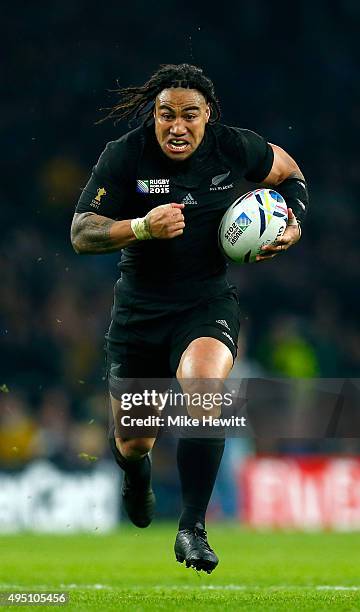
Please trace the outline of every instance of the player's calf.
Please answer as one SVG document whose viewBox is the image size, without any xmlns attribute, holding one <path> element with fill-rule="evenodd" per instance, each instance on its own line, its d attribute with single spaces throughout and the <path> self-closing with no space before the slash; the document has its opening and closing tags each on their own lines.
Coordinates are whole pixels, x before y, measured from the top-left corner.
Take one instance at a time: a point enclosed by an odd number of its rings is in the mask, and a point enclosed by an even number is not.
<svg viewBox="0 0 360 612">
<path fill-rule="evenodd" d="M 143 438 L 123 439 L 119 437 L 115 437 L 116 446 L 122 457 L 128 460 L 139 460 L 142 458 L 152 450 L 156 438 Z"/>
<path fill-rule="evenodd" d="M 122 497 L 123 505 L 131 521 L 138 527 L 143 528 L 148 526 L 153 519 L 155 506 L 155 497 L 151 485 L 151 462 L 148 450 L 153 446 L 153 439 L 148 439 L 146 443 L 143 441 L 147 439 L 121 440 L 115 437 L 114 427 L 110 432 L 109 440 L 110 446 L 116 462 L 124 472 L 124 476 L 122 490 Z M 124 444 L 129 456 L 123 456 L 118 447 L 117 442 L 122 450 Z"/>
</svg>

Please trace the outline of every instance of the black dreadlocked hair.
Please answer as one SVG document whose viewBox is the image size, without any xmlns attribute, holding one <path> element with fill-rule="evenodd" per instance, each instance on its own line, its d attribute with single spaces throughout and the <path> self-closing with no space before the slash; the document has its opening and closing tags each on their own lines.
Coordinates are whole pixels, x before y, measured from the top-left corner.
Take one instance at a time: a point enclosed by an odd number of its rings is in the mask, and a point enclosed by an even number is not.
<svg viewBox="0 0 360 612">
<path fill-rule="evenodd" d="M 101 123 L 108 119 L 114 119 L 115 124 L 123 119 L 138 119 L 145 115 L 144 123 L 151 118 L 156 97 L 161 91 L 167 88 L 179 87 L 199 90 L 204 96 L 206 101 L 210 107 L 210 122 L 214 123 L 219 120 L 221 112 L 219 103 L 216 97 L 213 83 L 203 72 L 201 68 L 188 64 L 184 63 L 179 65 L 171 64 L 162 64 L 159 69 L 155 72 L 145 84 L 141 86 L 135 86 L 113 90 L 119 97 L 119 101 L 114 107 L 105 109 L 110 111 L 104 118 L 96 123 Z"/>
</svg>

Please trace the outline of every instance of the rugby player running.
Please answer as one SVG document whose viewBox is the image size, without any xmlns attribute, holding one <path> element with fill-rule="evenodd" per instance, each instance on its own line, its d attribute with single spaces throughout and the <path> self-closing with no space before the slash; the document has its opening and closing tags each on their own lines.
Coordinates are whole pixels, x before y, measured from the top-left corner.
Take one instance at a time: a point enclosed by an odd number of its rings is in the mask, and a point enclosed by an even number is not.
<svg viewBox="0 0 360 612">
<path fill-rule="evenodd" d="M 282 237 L 273 245 L 266 246 L 258 257 L 259 261 L 271 259 L 297 242 L 301 236 L 300 224 L 306 212 L 308 197 L 304 177 L 296 163 L 284 150 L 251 131 L 221 124 L 219 104 L 211 81 L 199 67 L 187 64 L 161 66 L 144 85 L 118 89 L 118 102 L 105 118 L 115 119 L 140 119 L 140 126 L 106 145 L 79 200 L 71 227 L 71 241 L 78 254 L 97 254 L 123 250 L 120 263 L 121 277 L 116 283 L 110 328 L 106 336 L 110 397 L 115 423 L 110 435 L 110 444 L 117 463 L 124 471 L 123 504 L 132 522 L 139 527 L 147 527 L 153 518 L 155 499 L 151 485 L 151 463 L 149 455 L 156 437 L 129 437 L 115 424 L 120 401 L 115 391 L 117 382 L 125 379 L 177 377 L 183 391 L 192 393 L 199 381 L 224 381 L 231 370 L 235 356 L 240 322 L 237 291 L 226 281 L 226 262 L 217 245 L 217 232 L 223 214 L 244 189 L 244 180 L 275 187 L 287 201 L 289 217 L 288 225 Z M 205 516 L 226 442 L 223 437 L 200 438 L 183 436 L 178 440 L 177 459 L 183 503 L 175 545 L 176 560 L 209 573 L 218 565 L 218 557 L 208 544 L 205 528 Z M 197 416 L 197 411 L 190 403 L 188 409 L 189 416 Z"/>
</svg>

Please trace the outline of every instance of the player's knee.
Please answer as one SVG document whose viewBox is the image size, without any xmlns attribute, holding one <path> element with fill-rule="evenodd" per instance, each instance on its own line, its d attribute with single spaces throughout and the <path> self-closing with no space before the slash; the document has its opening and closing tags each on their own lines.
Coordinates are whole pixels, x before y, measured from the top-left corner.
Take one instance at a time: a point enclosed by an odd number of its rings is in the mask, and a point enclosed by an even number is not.
<svg viewBox="0 0 360 612">
<path fill-rule="evenodd" d="M 199 394 L 206 395 L 213 394 L 222 393 L 224 386 L 224 380 L 221 378 L 212 378 L 208 376 L 200 376 L 202 375 L 191 378 L 181 378 L 181 376 L 178 377 L 178 381 L 183 391 L 190 395 L 195 394 Z"/>
<path fill-rule="evenodd" d="M 225 379 L 231 370 L 233 359 L 230 349 L 224 344 L 218 340 L 210 337 L 201 337 L 192 341 L 182 355 L 180 361 L 176 374 L 178 379 L 187 379 L 191 378 L 200 380 L 215 379 Z"/>
<path fill-rule="evenodd" d="M 137 438 L 125 440 L 121 440 L 120 438 L 116 438 L 116 445 L 122 456 L 128 459 L 136 459 L 141 457 L 148 453 L 152 449 L 154 441 L 150 438 Z"/>
<path fill-rule="evenodd" d="M 199 362 L 191 364 L 191 369 L 186 362 L 181 363 L 178 368 L 176 375 L 178 380 L 185 380 L 189 385 L 191 380 L 196 380 L 205 381 L 210 379 L 215 378 L 217 373 L 214 373 L 214 369 L 213 365 L 205 362 L 197 361 Z"/>
<path fill-rule="evenodd" d="M 188 414 L 191 418 L 201 420 L 205 417 L 219 418 L 221 415 L 221 406 L 217 405 L 213 405 L 205 408 L 201 405 L 196 405 L 198 404 L 192 405 L 190 402 L 187 406 L 187 410 Z"/>
</svg>

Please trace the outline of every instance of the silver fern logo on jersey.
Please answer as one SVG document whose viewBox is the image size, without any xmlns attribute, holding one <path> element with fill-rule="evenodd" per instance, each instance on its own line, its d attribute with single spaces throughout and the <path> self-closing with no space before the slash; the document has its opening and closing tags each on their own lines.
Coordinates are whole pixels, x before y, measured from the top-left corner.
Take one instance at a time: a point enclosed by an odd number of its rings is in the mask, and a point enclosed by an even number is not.
<svg viewBox="0 0 360 612">
<path fill-rule="evenodd" d="M 136 192 L 143 194 L 165 194 L 170 193 L 169 179 L 165 179 L 159 178 L 161 179 L 138 179 L 136 182 Z"/>
<path fill-rule="evenodd" d="M 217 175 L 213 177 L 211 183 L 210 187 L 210 191 L 220 191 L 229 189 L 233 187 L 233 183 L 231 183 L 226 185 L 222 185 L 223 182 L 228 178 L 230 174 L 230 169 L 228 172 Z"/>
</svg>

